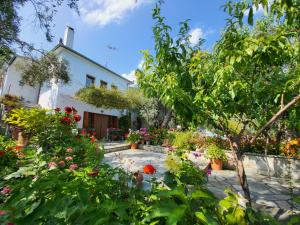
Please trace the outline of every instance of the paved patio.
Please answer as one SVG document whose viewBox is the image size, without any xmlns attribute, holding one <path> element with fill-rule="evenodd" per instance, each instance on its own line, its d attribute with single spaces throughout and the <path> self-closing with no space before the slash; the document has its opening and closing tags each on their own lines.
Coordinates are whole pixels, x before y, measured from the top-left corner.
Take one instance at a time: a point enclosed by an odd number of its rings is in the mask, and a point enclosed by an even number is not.
<svg viewBox="0 0 300 225">
<path fill-rule="evenodd" d="M 291 213 L 292 206 L 295 211 L 300 213 L 300 206 L 292 204 L 290 194 L 291 194 L 290 185 L 282 178 L 268 177 L 255 174 L 247 174 L 248 181 L 255 208 L 259 208 L 268 213 L 279 218 L 283 219 Z M 121 167 L 130 172 L 143 171 L 144 165 L 151 163 L 156 168 L 157 172 L 154 176 L 159 180 L 161 180 L 166 169 L 164 167 L 164 161 L 167 154 L 140 150 L 127 150 L 123 151 L 115 152 L 105 154 L 104 161 L 115 167 Z M 216 197 L 221 198 L 225 197 L 224 189 L 228 187 L 237 192 L 243 193 L 238 181 L 235 171 L 227 170 L 221 171 L 212 171 L 207 184 L 208 189 L 214 193 Z M 300 196 L 300 185 L 299 183 L 293 184 L 294 188 L 294 195 Z M 145 174 L 145 181 L 146 181 L 152 178 Z M 145 185 L 147 189 L 147 181 Z"/>
</svg>

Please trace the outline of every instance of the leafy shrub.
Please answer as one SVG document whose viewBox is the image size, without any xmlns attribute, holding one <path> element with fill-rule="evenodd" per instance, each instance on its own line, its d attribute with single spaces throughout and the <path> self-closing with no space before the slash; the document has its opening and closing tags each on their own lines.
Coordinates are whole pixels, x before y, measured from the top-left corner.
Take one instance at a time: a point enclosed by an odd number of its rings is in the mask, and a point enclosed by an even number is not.
<svg viewBox="0 0 300 225">
<path fill-rule="evenodd" d="M 291 157 L 300 158 L 300 138 L 292 140 L 288 142 L 287 142 L 284 148 L 283 147 L 283 152 L 285 156 Z"/>
<path fill-rule="evenodd" d="M 130 130 L 131 124 L 131 114 L 126 115 L 122 116 L 119 119 L 119 128 L 124 132 L 128 132 L 129 128 Z"/>
<path fill-rule="evenodd" d="M 7 136 L 0 135 L 0 177 L 9 172 L 11 172 L 12 167 L 15 168 L 16 166 L 17 157 L 18 157 L 16 149 L 16 142 L 13 140 L 6 137 Z"/>
<path fill-rule="evenodd" d="M 76 93 L 76 97 L 80 100 L 96 106 L 97 107 L 107 108 L 122 109 L 127 109 L 131 107 L 130 101 L 126 97 L 123 93 L 118 90 L 114 89 L 108 89 L 100 87 L 96 87 L 92 86 L 94 87 L 86 87 L 81 89 Z"/>
<path fill-rule="evenodd" d="M 162 145 L 163 142 L 166 138 L 168 134 L 168 130 L 165 128 L 149 128 L 148 132 L 151 140 L 152 144 L 157 145 Z"/>
<path fill-rule="evenodd" d="M 227 157 L 226 156 L 225 151 L 216 145 L 210 145 L 207 150 L 205 156 L 206 158 L 214 160 L 218 160 L 227 161 Z"/>
<path fill-rule="evenodd" d="M 172 142 L 172 145 L 177 147 L 179 148 L 183 148 L 188 149 L 193 148 L 192 143 L 192 139 L 193 133 L 191 131 L 188 131 L 184 132 L 173 132 L 174 138 Z"/>
<path fill-rule="evenodd" d="M 204 147 L 206 147 L 206 148 L 211 145 L 215 145 L 222 149 L 230 150 L 228 149 L 230 149 L 230 145 L 228 141 L 228 140 L 220 138 L 221 137 L 205 137 L 205 142 Z"/>
</svg>

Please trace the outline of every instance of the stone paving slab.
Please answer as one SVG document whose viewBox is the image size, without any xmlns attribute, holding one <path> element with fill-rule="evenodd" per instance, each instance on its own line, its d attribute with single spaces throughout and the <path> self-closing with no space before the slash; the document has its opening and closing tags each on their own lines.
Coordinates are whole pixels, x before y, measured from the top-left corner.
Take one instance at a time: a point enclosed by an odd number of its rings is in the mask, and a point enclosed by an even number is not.
<svg viewBox="0 0 300 225">
<path fill-rule="evenodd" d="M 263 210 L 278 218 L 286 215 L 290 215 L 290 211 L 292 206 L 291 202 L 290 191 L 287 181 L 282 178 L 277 178 L 254 174 L 247 174 L 248 181 L 250 188 L 252 200 L 255 207 Z M 161 181 L 166 170 L 164 167 L 164 161 L 167 154 L 141 150 L 126 150 L 121 152 L 106 153 L 103 161 L 114 167 L 122 167 L 125 171 L 130 172 L 143 171 L 143 167 L 147 164 L 151 164 L 156 168 L 157 172 L 154 176 Z M 237 178 L 236 171 L 224 170 L 220 171 L 212 171 L 207 186 L 215 195 L 217 198 L 221 198 L 225 197 L 224 190 L 226 188 L 231 188 L 233 191 L 243 193 Z M 295 194 L 299 193 L 300 184 L 293 184 Z M 296 213 L 300 213 L 300 206 L 295 204 L 294 208 Z M 145 175 L 145 181 L 150 180 L 152 176 Z"/>
</svg>

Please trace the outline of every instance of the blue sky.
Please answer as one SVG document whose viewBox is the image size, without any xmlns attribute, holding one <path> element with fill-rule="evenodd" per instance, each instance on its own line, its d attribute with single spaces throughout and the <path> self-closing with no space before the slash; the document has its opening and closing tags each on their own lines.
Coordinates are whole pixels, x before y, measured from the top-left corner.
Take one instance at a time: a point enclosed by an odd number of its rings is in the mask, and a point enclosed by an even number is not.
<svg viewBox="0 0 300 225">
<path fill-rule="evenodd" d="M 155 5 L 155 0 L 135 0 L 80 0 L 80 4 L 81 15 L 79 16 L 73 11 L 64 6 L 58 11 L 54 21 L 55 26 L 52 28 L 52 32 L 55 37 L 52 43 L 47 42 L 43 32 L 32 22 L 35 19 L 32 7 L 29 4 L 19 10 L 23 18 L 20 37 L 24 40 L 34 44 L 38 47 L 49 50 L 55 46 L 58 42 L 59 38 L 63 36 L 66 25 L 72 26 L 75 30 L 74 49 L 120 74 L 132 79 L 133 70 L 137 68 L 142 58 L 140 50 L 147 49 L 152 50 L 154 45 L 152 30 L 153 23 L 152 16 L 152 10 Z M 166 18 L 166 22 L 173 28 L 175 35 L 178 30 L 179 22 L 190 19 L 190 23 L 192 37 L 192 41 L 196 40 L 200 37 L 205 38 L 205 43 L 203 47 L 209 50 L 219 38 L 221 31 L 225 24 L 227 16 L 223 11 L 221 7 L 227 0 L 166 0 L 162 7 L 162 15 Z M 109 50 L 108 46 L 113 46 L 117 50 Z"/>
</svg>

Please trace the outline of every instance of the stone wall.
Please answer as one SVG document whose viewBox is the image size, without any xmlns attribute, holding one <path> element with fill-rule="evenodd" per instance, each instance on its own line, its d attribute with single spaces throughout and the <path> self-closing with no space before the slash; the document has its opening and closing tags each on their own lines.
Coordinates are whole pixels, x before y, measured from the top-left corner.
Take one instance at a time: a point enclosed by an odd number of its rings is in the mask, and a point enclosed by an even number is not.
<svg viewBox="0 0 300 225">
<path fill-rule="evenodd" d="M 289 168 L 290 166 L 290 170 L 293 180 L 295 180 L 300 181 L 300 160 L 298 159 L 288 159 L 287 157 L 281 156 L 273 156 L 271 155 L 265 156 L 257 154 L 246 153 L 243 158 L 244 166 L 247 174 L 248 173 L 253 173 L 270 176 L 281 177 L 287 177 L 289 174 Z"/>
<path fill-rule="evenodd" d="M 289 170 L 289 166 L 293 180 L 300 182 L 300 159 L 290 159 L 290 161 L 287 157 L 281 156 L 274 156 L 270 155 L 266 156 L 258 154 L 249 153 L 245 153 L 243 157 L 244 166 L 245 168 L 246 174 L 257 174 L 275 177 L 288 177 Z M 161 146 L 147 145 L 140 145 L 139 148 L 148 151 L 158 152 L 162 153 L 166 153 L 167 149 Z M 224 164 L 224 169 L 235 169 L 235 164 L 232 155 L 232 151 L 225 151 L 228 158 L 228 162 Z M 191 153 L 189 159 L 196 162 L 203 167 L 203 166 L 207 165 L 209 161 L 203 157 L 193 159 L 192 152 Z"/>
</svg>

